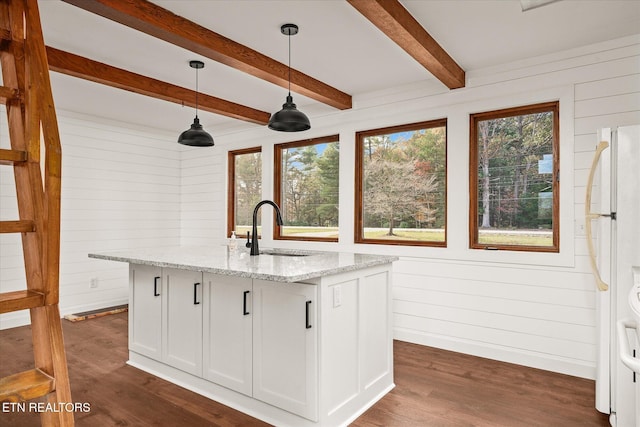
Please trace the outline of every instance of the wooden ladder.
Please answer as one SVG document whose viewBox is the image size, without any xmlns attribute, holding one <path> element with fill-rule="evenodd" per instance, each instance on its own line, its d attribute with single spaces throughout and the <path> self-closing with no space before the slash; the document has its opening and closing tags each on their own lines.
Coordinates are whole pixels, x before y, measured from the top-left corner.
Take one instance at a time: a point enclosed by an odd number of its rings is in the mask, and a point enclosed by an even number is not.
<svg viewBox="0 0 640 427">
<path fill-rule="evenodd" d="M 2 85 L 0 89 L 0 99 L 6 106 L 11 149 L 0 149 L 0 164 L 13 167 L 19 216 L 19 220 L 0 222 L 0 233 L 21 233 L 27 289 L 0 294 L 0 313 L 30 309 L 33 346 L 34 369 L 19 373 L 0 379 L 0 402 L 20 402 L 39 398 L 42 426 L 74 426 L 73 410 L 59 308 L 61 149 L 37 0 L 0 0 L 0 62 L 2 69 Z M 44 168 L 44 175 L 41 170 L 41 162 Z"/>
</svg>

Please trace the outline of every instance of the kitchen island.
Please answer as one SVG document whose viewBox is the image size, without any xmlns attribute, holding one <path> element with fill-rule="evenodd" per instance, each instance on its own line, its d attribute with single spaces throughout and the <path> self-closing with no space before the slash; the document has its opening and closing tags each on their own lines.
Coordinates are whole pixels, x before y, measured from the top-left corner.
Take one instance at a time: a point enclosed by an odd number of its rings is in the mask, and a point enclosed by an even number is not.
<svg viewBox="0 0 640 427">
<path fill-rule="evenodd" d="M 245 248 L 230 250 L 225 246 L 213 247 L 180 247 L 88 254 L 93 258 L 129 263 L 129 364 L 277 426 L 346 426 L 394 387 L 391 316 L 391 265 L 398 257 L 361 254 L 310 251 L 264 250 L 257 256 L 250 256 Z"/>
</svg>

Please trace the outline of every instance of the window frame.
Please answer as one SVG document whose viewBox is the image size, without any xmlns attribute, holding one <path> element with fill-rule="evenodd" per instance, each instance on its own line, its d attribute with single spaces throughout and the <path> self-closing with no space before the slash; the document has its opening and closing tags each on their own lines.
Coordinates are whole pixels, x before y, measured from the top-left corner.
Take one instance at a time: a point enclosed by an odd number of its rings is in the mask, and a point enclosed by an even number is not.
<svg viewBox="0 0 640 427">
<path fill-rule="evenodd" d="M 273 197 L 274 201 L 278 206 L 282 206 L 282 194 L 281 190 L 282 184 L 282 153 L 283 149 L 303 147 L 313 145 L 336 142 L 340 144 L 339 134 L 335 134 L 327 136 L 318 137 L 278 144 L 274 145 L 273 153 L 274 159 L 274 193 Z M 273 225 L 273 240 L 280 240 L 301 241 L 324 242 L 338 242 L 340 237 L 311 237 L 307 236 L 303 237 L 289 236 L 285 236 L 281 234 L 281 227 L 276 223 L 274 214 Z"/>
<path fill-rule="evenodd" d="M 527 252 L 560 253 L 560 248 L 560 126 L 560 100 L 553 101 L 470 114 L 469 119 L 469 243 L 469 249 L 500 250 Z M 552 238 L 553 244 L 549 246 L 491 244 L 479 243 L 478 238 L 478 150 L 477 135 L 478 123 L 482 121 L 537 113 L 548 112 L 553 113 L 552 170 Z"/>
<path fill-rule="evenodd" d="M 448 120 L 446 117 L 438 119 L 386 127 L 356 132 L 355 139 L 355 192 L 354 215 L 354 243 L 361 244 L 374 244 L 400 246 L 410 246 L 446 248 L 448 240 L 448 131 Z M 414 131 L 422 129 L 436 128 L 437 127 L 445 127 L 445 151 L 444 155 L 445 159 L 444 190 L 444 241 L 429 241 L 395 240 L 365 238 L 364 233 L 364 214 L 363 210 L 364 206 L 363 194 L 364 176 L 364 157 L 363 153 L 364 147 L 364 139 L 369 136 L 374 136 L 409 131 Z"/>
<path fill-rule="evenodd" d="M 241 155 L 257 153 L 262 153 L 262 146 L 258 146 L 254 147 L 228 151 L 227 159 L 228 167 L 228 175 L 227 180 L 228 184 L 227 191 L 227 232 L 226 237 L 229 237 L 233 231 L 235 231 L 236 196 L 235 187 L 235 160 L 236 156 Z M 235 235 L 239 238 L 244 237 L 242 236 Z"/>
</svg>

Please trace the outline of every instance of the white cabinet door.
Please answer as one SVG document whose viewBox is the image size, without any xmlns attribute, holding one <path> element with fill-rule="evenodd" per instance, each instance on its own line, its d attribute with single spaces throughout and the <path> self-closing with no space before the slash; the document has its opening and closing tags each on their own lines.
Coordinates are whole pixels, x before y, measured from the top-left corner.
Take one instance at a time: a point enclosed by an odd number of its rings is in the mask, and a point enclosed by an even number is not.
<svg viewBox="0 0 640 427">
<path fill-rule="evenodd" d="M 163 288 L 161 268 L 153 266 L 130 264 L 130 288 L 129 293 L 131 309 L 129 311 L 129 346 L 130 350 L 161 361 L 162 353 L 162 300 Z"/>
<path fill-rule="evenodd" d="M 318 379 L 316 305 L 316 286 L 296 283 L 284 283 L 253 280 L 253 397 L 260 400 L 314 421 L 318 419 L 318 395 L 317 391 Z"/>
<path fill-rule="evenodd" d="M 239 392 L 251 396 L 252 388 L 252 280 L 248 278 L 220 275 L 205 273 L 203 277 L 205 285 L 204 291 L 204 336 L 203 367 L 205 379 Z"/>
<path fill-rule="evenodd" d="M 200 376 L 202 375 L 202 280 L 202 272 L 196 271 L 173 269 L 164 269 L 163 271 L 166 282 L 166 292 L 163 299 L 164 310 L 163 325 L 163 362 L 189 373 Z"/>
</svg>

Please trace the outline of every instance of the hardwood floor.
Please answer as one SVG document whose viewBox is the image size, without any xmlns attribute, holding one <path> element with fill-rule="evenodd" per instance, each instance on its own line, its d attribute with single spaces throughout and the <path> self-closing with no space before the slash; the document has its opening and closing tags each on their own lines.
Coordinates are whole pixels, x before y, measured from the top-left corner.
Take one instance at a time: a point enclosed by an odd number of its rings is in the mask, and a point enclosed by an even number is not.
<svg viewBox="0 0 640 427">
<path fill-rule="evenodd" d="M 396 388 L 354 422 L 353 427 L 456 426 L 526 426 L 557 427 L 608 426 L 607 416 L 594 410 L 594 385 L 592 381 L 397 341 L 394 346 Z M 248 426 L 263 426 L 267 424 L 127 365 L 127 312 L 74 323 L 63 321 L 73 399 L 77 403 L 89 403 L 90 412 L 76 412 L 76 425 L 80 427 L 137 426 L 218 426 L 225 427 Z M 22 327 L 0 331 L 0 376 L 31 368 L 30 327 Z M 39 416 L 33 412 L 8 411 L 7 406 L 0 406 L 0 426 L 39 427 Z"/>
</svg>

